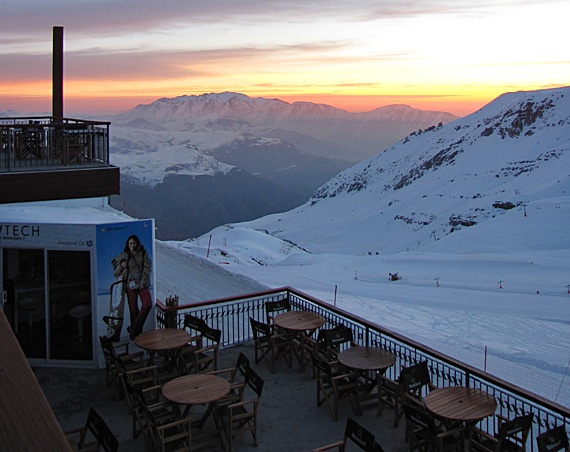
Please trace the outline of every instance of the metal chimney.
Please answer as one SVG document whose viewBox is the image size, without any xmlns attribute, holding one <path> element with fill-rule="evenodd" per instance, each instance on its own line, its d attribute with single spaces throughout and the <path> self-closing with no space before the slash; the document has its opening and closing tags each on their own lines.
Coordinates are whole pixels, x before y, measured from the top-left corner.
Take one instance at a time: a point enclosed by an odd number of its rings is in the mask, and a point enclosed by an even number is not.
<svg viewBox="0 0 570 452">
<path fill-rule="evenodd" d="M 52 77 L 52 111 L 53 121 L 56 123 L 63 123 L 63 27 L 59 26 L 53 26 L 53 54 Z"/>
</svg>

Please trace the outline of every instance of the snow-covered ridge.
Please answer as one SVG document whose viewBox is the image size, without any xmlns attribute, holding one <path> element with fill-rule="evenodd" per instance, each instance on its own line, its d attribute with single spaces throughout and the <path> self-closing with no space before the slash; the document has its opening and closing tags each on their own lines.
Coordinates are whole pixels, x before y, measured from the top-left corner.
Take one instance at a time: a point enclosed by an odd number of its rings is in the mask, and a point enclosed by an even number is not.
<svg viewBox="0 0 570 452">
<path fill-rule="evenodd" d="M 149 131 L 169 131 L 176 135 L 183 136 L 200 150 L 208 150 L 210 138 L 205 138 L 208 134 L 223 135 L 230 141 L 246 135 L 263 136 L 274 136 L 278 134 L 283 139 L 304 136 L 328 145 L 328 150 L 307 146 L 301 150 L 310 154 L 356 162 L 383 150 L 415 129 L 452 121 L 458 118 L 448 113 L 418 110 L 404 105 L 385 106 L 366 113 L 353 113 L 327 105 L 304 102 L 289 103 L 276 99 L 253 98 L 243 94 L 227 92 L 169 98 L 162 98 L 148 105 L 140 105 L 129 111 L 112 118 L 113 126 L 111 132 L 116 140 L 120 139 L 126 128 L 136 128 Z M 203 147 L 200 141 L 205 142 Z"/>
<path fill-rule="evenodd" d="M 566 196 L 570 163 L 570 87 L 537 92 L 505 94 L 475 114 L 444 126 L 434 127 L 411 134 L 392 147 L 344 171 L 317 190 L 308 204 L 298 209 L 307 213 L 313 210 L 325 218 L 333 218 L 347 229 L 352 229 L 357 225 L 364 229 L 372 219 L 380 227 L 396 228 L 395 224 L 404 223 L 407 237 L 399 245 L 406 251 L 413 241 L 425 243 L 428 236 L 443 237 L 463 227 L 468 227 L 507 214 L 506 206 L 519 207 L 535 198 L 534 189 L 552 187 L 554 196 Z M 385 243 L 372 232 L 366 232 L 367 236 L 378 250 L 388 246 L 392 249 L 397 245 Z M 368 212 L 346 218 L 344 214 L 350 205 L 351 210 L 360 211 L 359 205 Z M 280 230 L 287 218 L 293 215 L 282 216 Z M 409 232 L 414 232 L 414 240 L 409 240 Z M 333 214 L 334 205 L 338 214 Z"/>
</svg>

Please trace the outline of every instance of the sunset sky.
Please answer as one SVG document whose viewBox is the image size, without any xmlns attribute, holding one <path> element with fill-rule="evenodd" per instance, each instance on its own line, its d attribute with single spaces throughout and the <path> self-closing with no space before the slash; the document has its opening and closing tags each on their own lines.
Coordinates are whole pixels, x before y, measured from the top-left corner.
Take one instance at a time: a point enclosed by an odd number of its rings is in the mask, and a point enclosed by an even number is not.
<svg viewBox="0 0 570 452">
<path fill-rule="evenodd" d="M 0 111 L 13 110 L 19 113 L 51 113 L 52 27 L 64 26 L 64 115 L 71 116 L 75 113 L 119 113 L 163 97 L 232 91 L 255 97 L 277 98 L 289 102 L 300 100 L 331 105 L 351 111 L 368 111 L 388 104 L 405 104 L 425 110 L 442 110 L 464 117 L 506 92 L 541 89 L 570 85 L 570 53 L 567 29 L 570 6 L 569 0 L 343 0 L 20 0 L 3 4 L 0 17 Z"/>
</svg>

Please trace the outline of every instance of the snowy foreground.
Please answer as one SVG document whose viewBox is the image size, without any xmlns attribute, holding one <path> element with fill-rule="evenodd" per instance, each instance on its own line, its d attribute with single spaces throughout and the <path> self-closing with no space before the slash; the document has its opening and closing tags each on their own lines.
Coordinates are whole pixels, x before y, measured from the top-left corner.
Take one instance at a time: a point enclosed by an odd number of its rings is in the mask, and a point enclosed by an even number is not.
<svg viewBox="0 0 570 452">
<path fill-rule="evenodd" d="M 384 256 L 376 255 L 354 256 L 339 254 L 294 254 L 272 265 L 260 265 L 239 257 L 240 243 L 247 243 L 247 255 L 258 253 L 260 262 L 271 260 L 271 253 L 283 254 L 282 243 L 269 235 L 252 240 L 250 229 L 228 229 L 213 236 L 208 254 L 209 236 L 187 242 L 164 242 L 170 247 L 204 257 L 209 254 L 208 260 L 219 265 L 219 272 L 234 272 L 247 276 L 272 288 L 288 285 L 409 337 L 445 353 L 566 406 L 570 406 L 570 375 L 565 378 L 570 354 L 570 295 L 564 283 L 568 278 L 568 258 L 564 252 L 523 252 L 516 254 L 461 255 L 411 252 Z M 387 274 L 397 272 L 403 277 L 398 281 L 390 281 Z M 258 249 L 252 250 L 252 243 L 256 243 Z"/>
</svg>

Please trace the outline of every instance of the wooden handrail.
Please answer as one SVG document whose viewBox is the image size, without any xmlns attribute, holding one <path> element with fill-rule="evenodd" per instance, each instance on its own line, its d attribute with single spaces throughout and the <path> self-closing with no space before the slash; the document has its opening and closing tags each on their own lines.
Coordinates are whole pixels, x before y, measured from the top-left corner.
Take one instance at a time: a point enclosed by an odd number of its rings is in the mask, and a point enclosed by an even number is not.
<svg viewBox="0 0 570 452">
<path fill-rule="evenodd" d="M 31 450 L 60 451 L 71 452 L 72 450 L 23 352 L 2 309 L 0 311 L 0 450 Z"/>
</svg>

